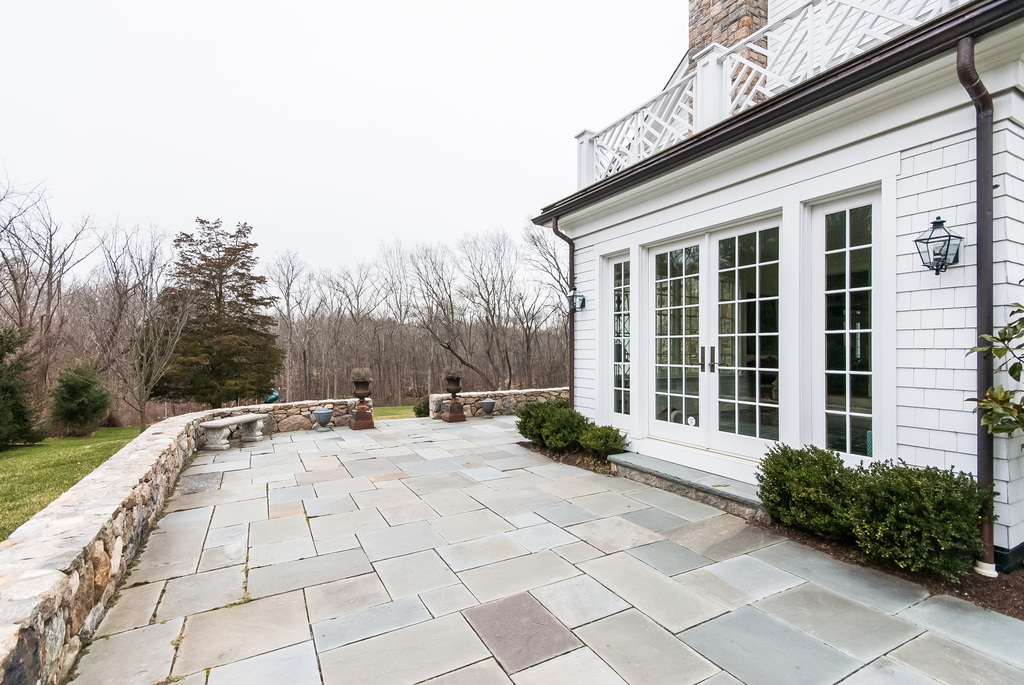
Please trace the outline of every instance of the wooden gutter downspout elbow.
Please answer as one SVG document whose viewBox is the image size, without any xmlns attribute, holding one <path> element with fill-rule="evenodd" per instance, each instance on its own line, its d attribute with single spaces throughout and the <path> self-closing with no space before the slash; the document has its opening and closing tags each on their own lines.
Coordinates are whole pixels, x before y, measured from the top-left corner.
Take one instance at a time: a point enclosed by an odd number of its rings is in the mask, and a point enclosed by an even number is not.
<svg viewBox="0 0 1024 685">
<path fill-rule="evenodd" d="M 575 375 L 575 328 L 574 324 L 575 316 L 575 310 L 570 306 L 568 326 L 569 330 L 568 353 L 568 370 L 569 404 L 570 408 L 575 409 L 574 397 Z M 567 243 L 569 248 L 569 292 L 573 291 L 575 287 L 575 245 L 573 240 L 558 229 L 558 217 L 552 217 L 552 229 L 555 235 Z"/>
<path fill-rule="evenodd" d="M 975 67 L 975 41 L 973 36 L 964 36 L 957 44 L 957 73 L 959 80 L 973 101 L 976 111 L 976 177 L 977 279 L 976 300 L 978 345 L 985 344 L 979 336 L 993 333 L 993 102 Z M 979 411 L 977 441 L 977 482 L 981 488 L 990 488 L 994 485 L 993 472 L 993 436 L 981 422 L 983 412 Z M 982 520 L 981 531 L 984 548 L 982 559 L 976 562 L 975 569 L 979 574 L 990 577 L 997 577 L 994 553 L 993 519 L 990 511 Z M 977 397 L 984 397 L 994 384 L 993 357 L 977 355 Z"/>
</svg>

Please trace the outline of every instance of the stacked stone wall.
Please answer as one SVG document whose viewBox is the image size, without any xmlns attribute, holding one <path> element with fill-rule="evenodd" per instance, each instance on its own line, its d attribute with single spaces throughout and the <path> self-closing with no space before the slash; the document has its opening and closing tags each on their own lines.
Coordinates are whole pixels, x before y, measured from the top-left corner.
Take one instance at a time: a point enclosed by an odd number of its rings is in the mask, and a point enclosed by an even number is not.
<svg viewBox="0 0 1024 685">
<path fill-rule="evenodd" d="M 334 409 L 333 426 L 347 426 L 357 400 L 343 399 L 240 407 L 192 413 L 166 419 L 148 429 L 0 543 L 0 682 L 4 685 L 58 685 L 67 677 L 82 647 L 94 634 L 120 581 L 157 522 L 159 513 L 190 456 L 206 442 L 200 422 L 250 413 L 268 413 L 264 433 L 309 429 L 313 423 L 312 411 L 322 406 Z"/>
<path fill-rule="evenodd" d="M 486 392 L 459 393 L 458 398 L 462 402 L 466 416 L 485 416 L 481 403 L 489 397 L 495 400 L 493 415 L 514 415 L 518 407 L 529 402 L 541 402 L 562 399 L 568 400 L 569 394 L 569 387 L 557 388 L 517 390 Z M 450 394 L 430 394 L 430 418 L 440 419 L 446 404 L 451 398 Z"/>
<path fill-rule="evenodd" d="M 716 43 L 729 47 L 741 41 L 766 25 L 768 14 L 767 0 L 696 0 L 690 4 L 689 25 L 689 55 L 695 55 L 712 43 Z"/>
</svg>

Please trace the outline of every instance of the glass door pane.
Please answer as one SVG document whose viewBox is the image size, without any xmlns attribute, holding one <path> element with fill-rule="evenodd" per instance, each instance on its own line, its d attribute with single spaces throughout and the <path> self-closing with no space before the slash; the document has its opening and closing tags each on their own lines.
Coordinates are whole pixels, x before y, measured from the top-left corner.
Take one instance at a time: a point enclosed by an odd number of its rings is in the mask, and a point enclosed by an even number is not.
<svg viewBox="0 0 1024 685">
<path fill-rule="evenodd" d="M 654 407 L 652 429 L 674 425 L 692 428 L 702 428 L 701 395 L 702 372 L 704 365 L 704 350 L 701 345 L 701 245 L 691 244 L 654 254 Z"/>
<path fill-rule="evenodd" d="M 779 351 L 780 337 L 779 314 L 779 228 L 773 227 L 718 239 L 717 282 L 717 381 L 717 430 L 721 433 L 775 441 L 779 439 Z"/>
<path fill-rule="evenodd" d="M 617 414 L 629 415 L 631 410 L 630 396 L 630 262 L 626 260 L 612 264 L 612 320 L 613 324 L 612 337 L 613 341 L 612 376 L 612 411 Z"/>
</svg>

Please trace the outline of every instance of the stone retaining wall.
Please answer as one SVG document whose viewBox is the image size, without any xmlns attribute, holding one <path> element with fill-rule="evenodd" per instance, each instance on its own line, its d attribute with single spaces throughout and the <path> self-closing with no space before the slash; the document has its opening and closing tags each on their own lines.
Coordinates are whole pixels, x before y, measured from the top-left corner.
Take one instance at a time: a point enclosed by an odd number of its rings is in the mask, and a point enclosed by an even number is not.
<svg viewBox="0 0 1024 685">
<path fill-rule="evenodd" d="M 206 443 L 200 422 L 253 412 L 271 414 L 264 427 L 264 433 L 311 428 L 313 410 L 321 406 L 335 409 L 332 425 L 347 425 L 356 400 L 346 399 L 240 407 L 192 413 L 166 419 L 148 429 L 0 543 L 0 682 L 4 685 L 57 685 L 66 678 L 85 640 L 90 639 L 102 619 L 119 582 L 151 530 L 182 469 L 196 449 Z"/>
<path fill-rule="evenodd" d="M 569 394 L 568 387 L 557 388 L 459 393 L 458 397 L 463 404 L 465 415 L 470 416 L 484 416 L 480 402 L 489 397 L 496 401 L 493 415 L 514 415 L 518 407 L 525 403 L 549 401 L 553 399 L 563 399 L 568 400 Z M 439 419 L 444 410 L 444 406 L 450 398 L 450 394 L 433 394 L 429 395 L 430 414 L 431 418 Z"/>
</svg>

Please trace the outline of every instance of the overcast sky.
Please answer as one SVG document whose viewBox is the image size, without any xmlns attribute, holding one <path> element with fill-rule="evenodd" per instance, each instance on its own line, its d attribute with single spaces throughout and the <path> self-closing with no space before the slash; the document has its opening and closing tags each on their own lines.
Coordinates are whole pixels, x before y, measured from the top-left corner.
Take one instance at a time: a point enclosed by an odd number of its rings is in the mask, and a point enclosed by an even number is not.
<svg viewBox="0 0 1024 685">
<path fill-rule="evenodd" d="M 686 49 L 686 2 L 662 0 L 445 0 L 341 2 L 137 2 L 4 0 L 0 9 L 0 62 L 3 66 L 3 105 L 0 110 L 0 172 L 20 184 L 46 183 L 53 213 L 67 223 L 88 212 L 97 224 L 154 224 L 170 232 L 192 229 L 195 217 L 252 223 L 262 258 L 289 247 L 318 267 L 372 256 L 380 240 L 455 240 L 460 235 L 494 226 L 515 233 L 540 207 L 575 191 L 575 134 L 585 128 L 600 129 L 659 92 Z"/>
</svg>

